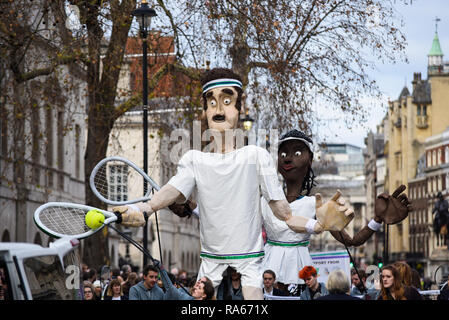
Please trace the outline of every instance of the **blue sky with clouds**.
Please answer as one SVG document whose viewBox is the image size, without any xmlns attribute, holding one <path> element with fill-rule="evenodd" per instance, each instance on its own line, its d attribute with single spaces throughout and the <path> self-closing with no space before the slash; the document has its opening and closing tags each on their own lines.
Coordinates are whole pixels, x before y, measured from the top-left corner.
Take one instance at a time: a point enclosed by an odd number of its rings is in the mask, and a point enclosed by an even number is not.
<svg viewBox="0 0 449 320">
<path fill-rule="evenodd" d="M 427 78 L 427 55 L 430 50 L 435 32 L 435 17 L 442 19 L 438 24 L 438 33 L 442 50 L 445 55 L 444 61 L 449 60 L 449 0 L 413 0 L 411 5 L 404 5 L 402 1 L 396 0 L 396 8 L 398 12 L 398 17 L 403 19 L 404 24 L 402 30 L 406 37 L 407 43 L 406 54 L 410 63 L 401 62 L 387 65 L 378 64 L 377 69 L 370 73 L 372 78 L 375 79 L 384 95 L 385 99 L 396 100 L 405 84 L 406 84 L 411 92 L 411 83 L 414 72 L 421 72 L 423 78 Z M 325 139 L 327 142 L 347 142 L 364 148 L 364 138 L 370 128 L 373 132 L 386 113 L 386 109 L 380 106 L 370 109 L 368 117 L 368 122 L 363 126 L 358 126 L 352 129 L 347 129 L 345 124 L 340 121 L 335 121 L 325 128 L 321 127 L 317 135 L 318 141 Z"/>
</svg>

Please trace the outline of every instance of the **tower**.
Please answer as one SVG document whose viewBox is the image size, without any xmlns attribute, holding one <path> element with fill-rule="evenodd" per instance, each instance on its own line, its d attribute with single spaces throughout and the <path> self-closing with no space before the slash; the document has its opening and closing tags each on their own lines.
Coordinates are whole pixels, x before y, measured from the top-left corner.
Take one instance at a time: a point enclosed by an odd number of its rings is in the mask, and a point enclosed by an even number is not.
<svg viewBox="0 0 449 320">
<path fill-rule="evenodd" d="M 439 40 L 437 28 L 438 24 L 437 23 L 441 20 L 438 18 L 436 18 L 435 21 L 436 30 L 431 49 L 428 55 L 428 76 L 435 75 L 443 73 L 443 52 L 442 52 Z"/>
</svg>

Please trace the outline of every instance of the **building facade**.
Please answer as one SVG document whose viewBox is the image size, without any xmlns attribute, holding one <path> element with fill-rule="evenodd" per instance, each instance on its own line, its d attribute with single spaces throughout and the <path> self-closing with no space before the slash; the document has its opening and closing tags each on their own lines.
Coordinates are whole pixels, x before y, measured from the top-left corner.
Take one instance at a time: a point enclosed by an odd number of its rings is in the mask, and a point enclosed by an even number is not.
<svg viewBox="0 0 449 320">
<path fill-rule="evenodd" d="M 415 73 L 413 78 L 411 94 L 406 86 L 400 94 L 398 99 L 390 103 L 388 113 L 388 139 L 385 152 L 387 168 L 387 176 L 384 188 L 390 193 L 401 184 L 408 186 L 408 193 L 416 204 L 415 211 L 410 214 L 408 218 L 396 225 L 389 226 L 388 249 L 390 261 L 406 260 L 414 266 L 421 262 L 421 257 L 428 257 L 432 255 L 434 241 L 428 232 L 429 224 L 431 220 L 429 201 L 438 190 L 447 193 L 444 173 L 431 168 L 443 165 L 445 150 L 443 145 L 432 144 L 433 139 L 438 139 L 449 125 L 449 119 L 446 114 L 449 109 L 449 70 L 444 62 L 437 33 L 435 35 L 431 50 L 428 56 L 428 79 L 423 79 L 420 73 Z"/>
</svg>

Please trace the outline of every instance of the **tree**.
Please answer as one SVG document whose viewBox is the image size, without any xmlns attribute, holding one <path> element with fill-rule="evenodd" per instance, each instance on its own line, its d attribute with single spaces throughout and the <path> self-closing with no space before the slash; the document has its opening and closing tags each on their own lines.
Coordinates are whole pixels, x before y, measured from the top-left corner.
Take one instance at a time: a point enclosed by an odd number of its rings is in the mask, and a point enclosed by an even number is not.
<svg viewBox="0 0 449 320">
<path fill-rule="evenodd" d="M 48 195 L 49 190 L 42 190 L 47 187 L 41 184 L 43 172 L 47 181 L 53 181 L 53 172 L 47 167 L 37 165 L 45 153 L 50 154 L 49 130 L 42 123 L 41 118 L 45 113 L 47 122 L 52 121 L 57 112 L 63 115 L 58 123 L 58 133 L 61 138 L 72 129 L 72 122 L 74 110 L 73 104 L 67 103 L 67 98 L 71 91 L 80 89 L 77 77 L 65 77 L 70 73 L 77 75 L 82 71 L 77 63 L 79 57 L 74 50 L 69 51 L 64 44 L 63 36 L 58 32 L 58 27 L 63 21 L 57 19 L 57 2 L 41 1 L 24 1 L 1 1 L 0 6 L 0 102 L 1 128 L 1 155 L 0 183 L 3 190 L 9 189 L 15 199 L 15 240 L 20 241 L 30 241 L 26 238 L 28 227 L 28 210 L 26 203 L 32 191 L 41 190 Z M 61 160 L 57 169 L 63 169 Z"/>
<path fill-rule="evenodd" d="M 393 62 L 405 58 L 405 39 L 397 24 L 393 1 L 361 0 L 348 1 L 340 0 L 329 0 L 293 1 L 287 0 L 265 1 L 241 0 L 211 0 L 207 1 L 187 1 L 176 4 L 181 8 L 176 11 L 186 12 L 187 20 L 183 23 L 174 23 L 177 29 L 175 35 L 184 39 L 186 51 L 193 57 L 202 56 L 201 51 L 207 48 L 207 54 L 213 64 L 229 66 L 241 76 L 251 99 L 249 104 L 261 116 L 265 113 L 265 127 L 299 127 L 310 132 L 310 125 L 321 116 L 314 114 L 314 105 L 323 104 L 327 106 L 326 110 L 341 110 L 352 121 L 364 120 L 365 110 L 360 98 L 380 96 L 379 87 L 366 73 L 376 65 L 369 57 L 385 62 Z M 163 1 L 157 1 L 162 8 L 168 7 Z M 276 119 L 268 116 L 276 113 Z"/>
</svg>

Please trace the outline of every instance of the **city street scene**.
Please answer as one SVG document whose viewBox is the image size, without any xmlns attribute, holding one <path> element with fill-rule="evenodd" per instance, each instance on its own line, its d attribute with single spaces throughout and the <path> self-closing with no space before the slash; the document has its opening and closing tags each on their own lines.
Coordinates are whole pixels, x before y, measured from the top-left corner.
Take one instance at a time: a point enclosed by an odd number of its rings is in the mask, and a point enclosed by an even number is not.
<svg viewBox="0 0 449 320">
<path fill-rule="evenodd" d="M 280 302 L 293 306 L 315 300 L 392 300 L 437 300 L 439 305 L 449 300 L 449 16 L 448 0 L 277 0 L 142 1 L 12 0 L 0 2 L 0 300 L 97 300 L 167 300 L 168 318 L 248 316 L 276 317 Z M 200 306 L 191 300 L 214 300 Z"/>
</svg>

